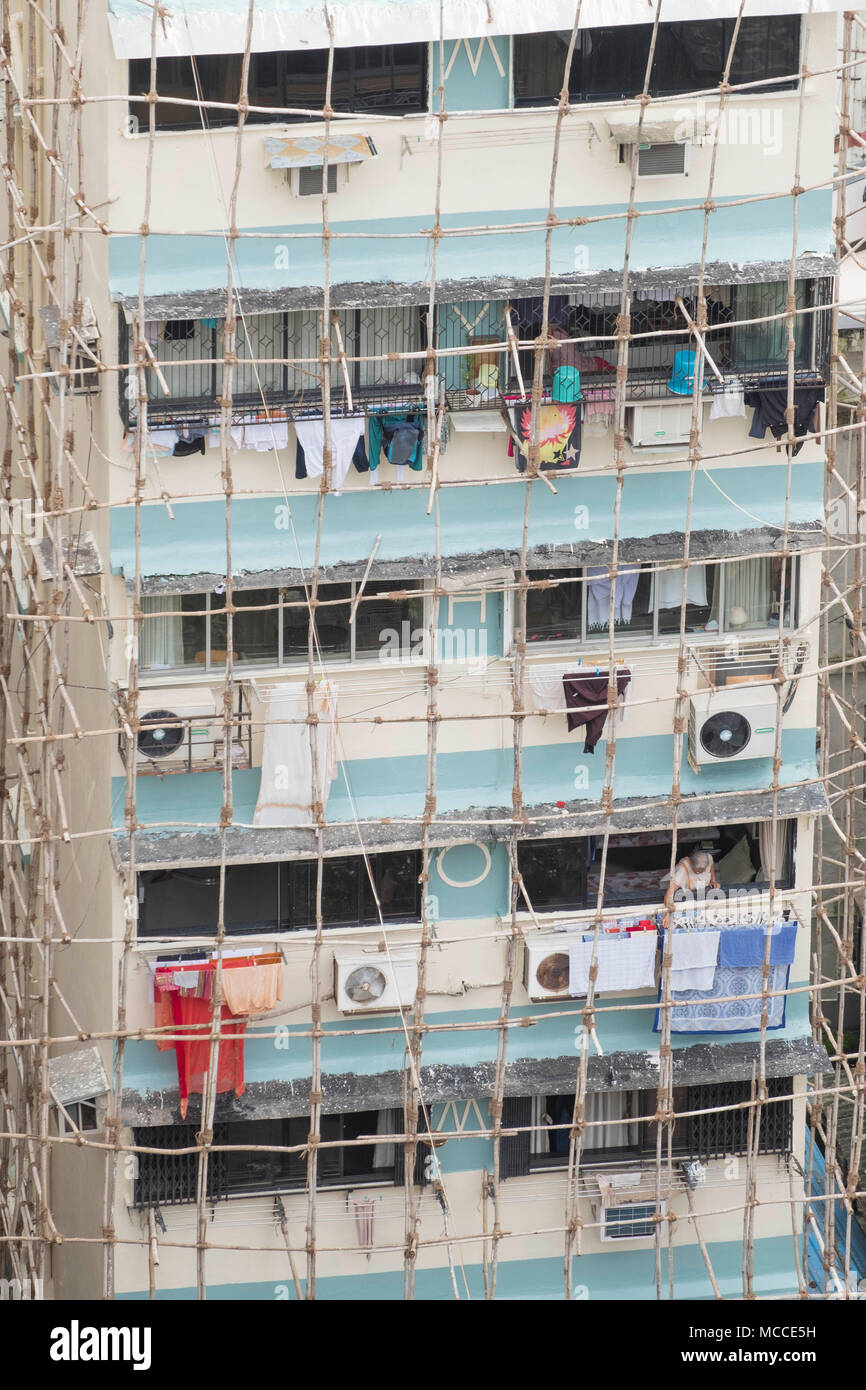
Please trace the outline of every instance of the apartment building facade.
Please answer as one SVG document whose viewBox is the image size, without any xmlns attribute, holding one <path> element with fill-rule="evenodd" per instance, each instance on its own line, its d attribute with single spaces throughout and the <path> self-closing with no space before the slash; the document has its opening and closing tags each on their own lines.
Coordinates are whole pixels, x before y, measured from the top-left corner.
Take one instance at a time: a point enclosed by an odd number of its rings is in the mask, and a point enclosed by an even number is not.
<svg viewBox="0 0 866 1390">
<path fill-rule="evenodd" d="M 82 355 L 71 404 L 77 437 L 94 440 L 88 484 L 112 506 L 86 514 L 92 585 L 113 627 L 82 639 L 79 674 L 91 673 L 94 726 L 119 731 L 70 756 L 78 827 L 94 830 L 60 899 L 93 943 L 56 962 L 66 1001 L 90 1033 L 121 1027 L 125 1041 L 98 1048 L 118 1099 L 67 1090 L 82 1131 L 119 1135 L 126 1150 L 108 1172 L 116 1297 L 195 1298 L 205 1238 L 208 1298 L 283 1298 L 309 1291 L 311 1102 L 321 1110 L 316 1176 L 316 1297 L 389 1299 L 424 1297 L 481 1296 L 494 1271 L 497 1297 L 561 1298 L 568 1224 L 571 1291 L 581 1297 L 654 1298 L 657 1267 L 676 1297 L 713 1297 L 712 1277 L 729 1297 L 742 1293 L 742 1210 L 755 1190 L 753 1290 L 774 1297 L 798 1288 L 790 1195 L 801 1191 L 807 1078 L 821 1067 L 808 1009 L 813 832 L 826 803 L 816 767 L 816 677 L 825 464 L 821 436 L 833 300 L 836 16 L 831 8 L 746 6 L 724 104 L 717 95 L 738 6 L 711 20 L 661 19 L 644 120 L 638 118 L 652 26 L 637 5 L 614 5 L 577 35 L 549 227 L 550 167 L 570 25 L 563 5 L 540 5 L 537 21 L 494 2 L 495 31 L 416 5 L 398 36 L 374 2 L 335 14 L 330 122 L 267 111 L 324 106 L 328 66 L 325 21 L 295 7 L 255 15 L 245 128 L 236 129 L 246 10 L 228 5 L 157 24 L 154 105 L 150 11 L 116 0 L 89 18 L 84 90 L 130 95 L 82 109 L 88 194 L 112 235 L 86 238 L 79 266 L 88 343 L 112 371 L 93 373 Z M 202 1130 L 201 1057 L 136 1033 L 212 1018 L 214 935 L 223 921 L 221 957 L 276 966 L 280 997 L 225 1014 L 204 1201 L 196 1135 Z M 666 1045 L 656 952 L 660 926 L 720 933 L 719 964 L 672 1010 L 673 1150 L 656 1111 Z M 67 1145 L 51 1161 L 57 1211 L 80 1233 L 104 1226 L 106 1153 Z M 671 866 L 693 851 L 712 858 L 712 902 L 664 919 Z M 73 1244 L 56 1252 L 52 1273 L 60 1296 L 100 1296 L 102 1254 Z M 533 471 L 531 391 L 546 308 L 554 344 L 541 356 L 540 476 Z M 771 923 L 782 946 L 764 962 L 730 946 Z M 568 1148 L 578 1084 L 586 1087 L 576 1187 Z M 792 369 L 798 445 L 776 442 Z M 46 363 L 62 341 L 50 303 L 42 317 Z M 598 961 L 591 1037 L 584 1025 L 590 956 Z M 630 964 L 605 980 L 607 935 Z M 235 339 L 226 339 L 227 285 L 234 287 Z M 759 1112 L 749 1111 L 758 1070 L 767 1080 Z M 420 1094 L 417 1143 L 406 1115 Z M 310 745 L 307 709 L 324 720 Z"/>
</svg>

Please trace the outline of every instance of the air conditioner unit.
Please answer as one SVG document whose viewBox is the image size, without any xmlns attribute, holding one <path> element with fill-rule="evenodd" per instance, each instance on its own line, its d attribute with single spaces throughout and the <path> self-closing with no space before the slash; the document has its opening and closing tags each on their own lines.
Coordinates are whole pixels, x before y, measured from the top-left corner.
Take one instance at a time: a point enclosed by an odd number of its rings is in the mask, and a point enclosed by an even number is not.
<svg viewBox="0 0 866 1390">
<path fill-rule="evenodd" d="M 415 997 L 418 979 L 418 954 L 415 948 L 399 948 L 387 953 L 372 948 L 366 951 L 335 952 L 335 996 L 337 1007 L 342 1014 L 394 1012 L 411 1007 Z"/>
<path fill-rule="evenodd" d="M 639 178 L 678 175 L 687 175 L 689 171 L 689 145 L 683 142 L 662 141 L 642 143 L 638 148 L 637 161 L 637 174 Z M 630 163 L 631 153 L 629 145 L 620 145 L 620 163 Z"/>
<path fill-rule="evenodd" d="M 585 928 L 577 931 L 546 934 L 526 941 L 524 953 L 524 983 L 530 998 L 534 1002 L 569 999 L 569 944 L 581 942 Z"/>
<path fill-rule="evenodd" d="M 689 444 L 692 415 L 692 397 L 677 400 L 649 401 L 632 404 L 626 410 L 626 432 L 634 449 L 657 446 Z M 702 407 L 698 415 L 698 429 L 702 427 Z"/>
<path fill-rule="evenodd" d="M 697 769 L 703 765 L 772 757 L 774 753 L 777 705 L 774 691 L 763 688 L 752 690 L 734 686 L 712 691 L 704 691 L 690 698 L 688 737 L 688 754 L 690 763 Z"/>
<path fill-rule="evenodd" d="M 162 769 L 176 769 L 191 760 L 193 764 L 205 762 L 212 763 L 218 760 L 224 737 L 224 729 L 212 691 L 208 687 L 143 689 L 139 696 L 139 719 L 141 726 L 137 735 L 137 762 L 150 763 Z"/>
<path fill-rule="evenodd" d="M 656 1196 L 654 1176 L 641 1171 L 596 1175 L 600 1195 L 594 1204 L 595 1215 L 600 1224 L 599 1239 L 606 1242 L 647 1239 L 654 1239 L 658 1215 L 665 1215 L 667 1208 L 666 1195 Z"/>
</svg>

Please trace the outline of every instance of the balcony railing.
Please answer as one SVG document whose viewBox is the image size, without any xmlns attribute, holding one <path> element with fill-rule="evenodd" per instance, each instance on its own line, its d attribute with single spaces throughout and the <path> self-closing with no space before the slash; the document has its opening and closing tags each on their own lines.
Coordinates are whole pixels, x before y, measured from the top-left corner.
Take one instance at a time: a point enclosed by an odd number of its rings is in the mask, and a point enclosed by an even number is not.
<svg viewBox="0 0 866 1390">
<path fill-rule="evenodd" d="M 437 305 L 435 326 L 436 370 L 447 408 L 458 411 L 520 395 L 520 383 L 530 390 L 536 365 L 534 343 L 542 328 L 542 300 L 538 298 Z M 330 385 L 332 413 L 341 414 L 377 407 L 422 405 L 428 337 L 426 308 L 419 305 L 341 310 L 330 326 Z M 231 388 L 235 418 L 267 408 L 288 413 L 313 413 L 321 409 L 322 373 L 318 344 L 326 326 L 317 310 L 249 316 L 239 322 Z M 747 388 L 787 373 L 787 287 L 782 281 L 763 284 L 707 287 L 707 347 L 726 384 L 736 379 Z M 166 395 L 155 369 L 147 369 L 150 423 L 216 420 L 223 384 L 222 320 L 184 319 L 146 325 L 146 334 L 170 395 Z M 676 354 L 695 345 L 675 300 L 678 294 L 692 317 L 697 312 L 693 292 L 686 287 L 663 286 L 637 293 L 632 301 L 628 355 L 628 399 L 667 398 Z M 619 294 L 583 292 L 576 296 L 551 296 L 548 320 L 576 339 L 581 385 L 599 400 L 614 392 Z M 797 382 L 822 382 L 828 361 L 832 281 L 827 278 L 797 281 L 794 367 Z M 125 424 L 134 424 L 136 385 L 129 373 L 121 373 L 121 399 Z M 120 336 L 121 360 L 130 361 L 133 341 L 124 320 Z M 542 387 L 550 391 L 555 363 L 545 355 Z M 705 393 L 723 389 L 707 369 L 704 373 Z M 509 350 L 509 319 L 517 350 Z"/>
</svg>

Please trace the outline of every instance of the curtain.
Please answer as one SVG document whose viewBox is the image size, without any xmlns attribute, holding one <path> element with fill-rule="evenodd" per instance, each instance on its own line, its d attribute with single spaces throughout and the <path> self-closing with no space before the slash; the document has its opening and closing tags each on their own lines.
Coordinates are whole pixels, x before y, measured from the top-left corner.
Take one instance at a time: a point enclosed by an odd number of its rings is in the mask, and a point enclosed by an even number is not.
<svg viewBox="0 0 866 1390">
<path fill-rule="evenodd" d="M 638 1125 L 626 1118 L 628 1111 L 634 1113 L 636 1106 L 630 1103 L 636 1093 L 607 1091 L 588 1093 L 586 1098 L 585 1117 L 587 1121 L 621 1121 L 621 1123 L 607 1123 L 603 1126 L 586 1131 L 584 1137 L 586 1149 L 602 1149 L 632 1147 L 636 1146 L 639 1138 Z"/>
<path fill-rule="evenodd" d="M 790 840 L 791 826 L 787 824 L 777 823 L 775 860 L 773 860 L 772 850 L 773 830 L 772 822 L 760 822 L 758 826 L 758 834 L 761 864 L 761 878 L 768 882 L 773 878 L 778 882 L 784 875 Z"/>
<path fill-rule="evenodd" d="M 377 1136 L 401 1133 L 405 1130 L 404 1112 L 401 1108 L 387 1109 L 379 1109 L 376 1130 Z M 393 1168 L 396 1160 L 396 1145 L 392 1142 L 374 1144 L 373 1151 L 373 1169 Z"/>
<path fill-rule="evenodd" d="M 142 668 L 173 668 L 183 665 L 181 595 L 159 595 L 141 598 L 142 613 L 162 613 L 166 616 L 148 618 L 142 624 L 139 662 Z"/>
<path fill-rule="evenodd" d="M 772 621 L 773 586 L 772 579 L 772 558 L 756 558 L 736 562 L 725 567 L 725 630 L 735 632 L 746 628 L 767 627 Z"/>
</svg>

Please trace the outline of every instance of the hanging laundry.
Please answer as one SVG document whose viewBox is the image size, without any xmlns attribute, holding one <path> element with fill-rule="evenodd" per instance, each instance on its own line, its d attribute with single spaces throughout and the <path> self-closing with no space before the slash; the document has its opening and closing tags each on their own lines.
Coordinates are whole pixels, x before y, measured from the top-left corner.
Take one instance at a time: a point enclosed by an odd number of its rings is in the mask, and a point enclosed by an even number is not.
<svg viewBox="0 0 866 1390">
<path fill-rule="evenodd" d="M 787 385 L 772 389 L 764 388 L 747 392 L 744 397 L 745 404 L 755 408 L 749 438 L 763 439 L 768 427 L 776 440 L 785 440 L 788 434 L 788 426 L 785 416 L 788 396 Z M 824 400 L 824 387 L 820 386 L 794 387 L 794 408 L 793 435 L 801 441 L 791 449 L 792 456 L 796 456 L 802 447 L 802 438 L 816 427 L 816 409 L 819 402 Z"/>
<path fill-rule="evenodd" d="M 618 991 L 651 988 L 655 985 L 655 965 L 659 935 L 655 930 L 614 938 L 600 939 L 597 944 L 598 972 L 595 991 Z M 589 972 L 595 944 L 590 940 L 569 944 L 569 994 L 573 997 L 586 996 L 589 988 Z"/>
<path fill-rule="evenodd" d="M 726 385 L 724 389 L 714 393 L 709 417 L 711 421 L 722 418 L 745 417 L 745 408 L 744 389 L 742 383 L 736 378 L 732 378 Z"/>
<path fill-rule="evenodd" d="M 679 929 L 672 932 L 671 937 L 672 962 L 671 967 L 671 987 L 674 992 L 689 990 L 712 990 L 719 956 L 721 931 L 691 931 Z"/>
<path fill-rule="evenodd" d="M 358 443 L 364 429 L 364 416 L 330 417 L 330 432 L 332 456 L 331 479 L 331 490 L 336 493 L 341 491 Z M 321 477 L 324 471 L 324 420 L 320 417 L 294 421 L 298 443 L 303 450 L 304 475 L 298 474 L 298 464 L 296 456 L 296 476 Z"/>
<path fill-rule="evenodd" d="M 172 452 L 174 457 L 186 457 L 196 453 L 204 454 L 206 446 L 204 429 L 196 427 L 191 427 L 179 433 Z"/>
<path fill-rule="evenodd" d="M 155 1028 L 170 1029 L 176 1039 L 157 1039 L 157 1046 L 160 1051 L 174 1050 L 176 1055 L 181 1118 L 185 1120 L 190 1093 L 203 1094 L 207 1085 L 211 1058 L 211 1042 L 210 1029 L 213 1019 L 213 1007 L 210 999 L 203 999 L 174 987 L 167 989 L 160 988 L 158 971 L 155 989 Z M 238 1097 L 244 1093 L 244 1037 L 246 1024 L 232 1018 L 228 1008 L 223 1006 L 220 1013 L 219 1038 L 216 1049 L 216 1090 L 218 1094 L 231 1091 Z"/>
<path fill-rule="evenodd" d="M 544 404 L 539 407 L 539 461 L 542 472 L 554 468 L 573 471 L 578 467 L 580 459 L 582 424 L 580 403 L 567 404 Z M 511 410 L 510 415 L 517 443 L 516 465 L 519 472 L 525 472 L 532 430 L 532 408 L 527 403 Z"/>
<path fill-rule="evenodd" d="M 589 628 L 607 627 L 609 622 L 611 587 L 611 579 L 607 567 L 588 567 L 587 572 L 587 623 Z M 640 576 L 640 567 L 618 571 L 614 599 L 614 621 L 624 623 L 631 621 L 634 596 Z"/>
<path fill-rule="evenodd" d="M 670 1024 L 671 1033 L 736 1033 L 757 1031 L 761 1028 L 762 1000 L 762 970 L 760 966 L 747 968 L 729 968 L 718 964 L 711 991 L 686 990 L 675 994 Z M 773 997 L 767 998 L 768 1030 L 782 1029 L 785 1023 L 787 990 L 790 965 L 771 966 L 768 990 Z M 654 1032 L 661 1032 L 660 1010 L 656 1010 Z"/>
<path fill-rule="evenodd" d="M 247 1015 L 271 1010 L 282 997 L 283 983 L 283 965 L 257 965 L 230 967 L 223 970 L 221 980 L 223 1000 L 232 1015 Z"/>
<path fill-rule="evenodd" d="M 356 445 L 352 458 L 352 463 L 356 470 L 361 473 L 370 471 L 365 446 L 364 436 L 361 434 Z M 296 446 L 296 453 L 295 476 L 299 481 L 308 477 L 305 453 L 303 446 L 298 438 Z"/>
<path fill-rule="evenodd" d="M 273 688 L 266 705 L 260 788 L 253 823 L 257 826 L 309 825 L 315 823 L 314 810 L 316 802 L 326 806 L 331 784 L 337 772 L 337 688 L 332 682 L 321 681 L 317 686 L 313 698 L 313 712 L 320 720 L 316 726 L 317 786 L 313 788 L 313 765 L 308 717 L 309 707 L 305 683 L 288 681 Z"/>
<path fill-rule="evenodd" d="M 563 680 L 565 703 L 568 710 L 567 725 L 569 733 L 582 726 L 586 726 L 584 753 L 593 753 L 603 731 L 608 715 L 608 673 L 605 669 L 592 676 L 574 673 L 564 675 Z M 618 696 L 622 697 L 631 680 L 631 670 L 616 671 L 616 687 Z M 590 708 L 599 705 L 604 708 Z"/>
<path fill-rule="evenodd" d="M 751 967 L 761 965 L 765 958 L 765 945 L 768 932 L 771 938 L 770 965 L 793 964 L 796 942 L 797 922 L 788 922 L 776 926 L 732 927 L 721 932 L 720 965 L 732 967 Z"/>
<path fill-rule="evenodd" d="M 252 449 L 258 452 L 270 452 L 287 448 L 288 444 L 288 421 L 282 420 L 267 421 L 248 423 L 244 425 L 244 447 Z"/>
<path fill-rule="evenodd" d="M 424 418 L 423 414 L 396 413 L 392 412 L 386 414 L 370 413 L 368 429 L 369 445 L 368 452 L 370 469 L 374 471 L 378 469 L 382 455 L 395 466 L 407 465 L 415 471 L 420 471 L 423 465 L 423 448 Z"/>
</svg>

